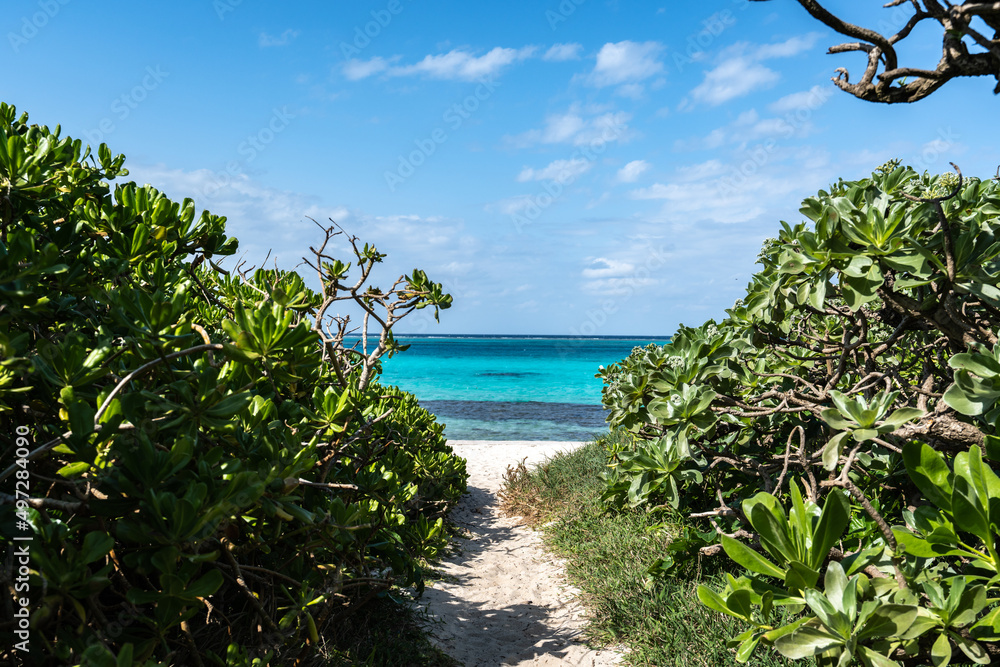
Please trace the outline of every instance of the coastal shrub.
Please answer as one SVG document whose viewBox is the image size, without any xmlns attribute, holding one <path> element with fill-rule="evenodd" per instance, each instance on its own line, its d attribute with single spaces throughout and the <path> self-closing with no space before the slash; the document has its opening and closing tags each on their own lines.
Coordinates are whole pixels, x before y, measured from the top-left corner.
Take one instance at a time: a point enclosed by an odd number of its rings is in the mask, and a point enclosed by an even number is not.
<svg viewBox="0 0 1000 667">
<path fill-rule="evenodd" d="M 892 161 L 860 181 L 840 181 L 803 202 L 801 212 L 809 222 L 782 224 L 778 237 L 765 242 L 745 297 L 728 310 L 724 321 L 680 328 L 668 346 L 636 349 L 627 359 L 601 371 L 610 422 L 634 432 L 637 443 L 612 457 L 605 497 L 612 505 L 659 508 L 685 518 L 692 526 L 687 538 L 669 546 L 657 571 L 666 571 L 688 557 L 723 552 L 746 572 L 719 590 L 700 586 L 698 596 L 711 609 L 743 620 L 751 628 L 731 642 L 742 661 L 764 644 L 793 659 L 816 655 L 821 665 L 973 662 L 986 664 L 995 658 L 1000 640 L 1000 562 L 995 545 L 1000 526 L 1000 435 L 997 430 L 1000 413 L 1000 182 L 952 175 L 919 174 Z M 779 607 L 800 614 L 791 624 L 776 621 Z"/>
<path fill-rule="evenodd" d="M 152 187 L 123 182 L 125 160 L 102 144 L 96 153 L 55 129 L 34 125 L 5 103 L 0 111 L 0 404 L 7 425 L 0 436 L 0 541 L 5 553 L 1 660 L 7 664 L 317 664 L 338 653 L 324 635 L 365 603 L 398 587 L 422 586 L 422 562 L 445 546 L 442 517 L 466 487 L 464 462 L 446 445 L 442 426 L 407 393 L 377 383 L 380 357 L 403 350 L 392 337 L 391 326 L 417 308 L 449 308 L 451 299 L 420 270 L 401 277 L 385 291 L 370 282 L 384 254 L 331 226 L 306 260 L 321 288 L 314 292 L 297 273 L 278 270 L 222 270 L 217 261 L 236 252 L 237 240 L 225 237 L 225 218 L 196 210 L 193 201 L 174 202 Z M 329 314 L 344 300 L 364 313 L 363 337 L 351 347 L 351 319 Z M 333 257 L 335 243 L 346 243 L 350 263 Z"/>
</svg>

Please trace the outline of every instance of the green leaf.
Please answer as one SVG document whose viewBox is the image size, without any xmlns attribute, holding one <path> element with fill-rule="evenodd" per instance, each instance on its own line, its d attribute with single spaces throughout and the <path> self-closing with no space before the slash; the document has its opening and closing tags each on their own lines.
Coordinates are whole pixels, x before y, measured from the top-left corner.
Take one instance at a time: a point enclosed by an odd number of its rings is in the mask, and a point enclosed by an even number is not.
<svg viewBox="0 0 1000 667">
<path fill-rule="evenodd" d="M 729 615 L 734 615 L 729 609 L 722 597 L 712 589 L 700 583 L 697 588 L 697 596 L 701 604 L 717 612 Z"/>
<path fill-rule="evenodd" d="M 844 417 L 840 410 L 832 408 L 827 408 L 822 411 L 820 415 L 821 419 L 829 425 L 833 429 L 839 431 L 857 427 L 855 422 Z"/>
<path fill-rule="evenodd" d="M 834 489 L 827 495 L 820 518 L 813 535 L 810 552 L 812 568 L 818 569 L 825 560 L 834 544 L 839 540 L 850 521 L 850 505 L 844 493 Z"/>
<path fill-rule="evenodd" d="M 884 604 L 876 608 L 858 635 L 859 639 L 896 636 L 902 635 L 912 624 L 918 615 L 918 607 L 912 605 Z"/>
<path fill-rule="evenodd" d="M 874 667 L 899 667 L 899 663 L 879 653 L 873 649 L 863 646 L 858 647 L 859 652 L 863 657 L 868 659 Z"/>
<path fill-rule="evenodd" d="M 847 615 L 837 609 L 834 605 L 821 591 L 814 589 L 807 589 L 802 593 L 806 603 L 819 620 L 831 631 L 836 633 L 844 640 L 850 639 L 851 631 L 850 623 Z"/>
<path fill-rule="evenodd" d="M 221 586 L 224 581 L 224 578 L 220 570 L 214 568 L 204 575 L 195 582 L 187 587 L 185 593 L 189 596 L 196 598 L 202 598 L 207 597 L 215 593 Z"/>
<path fill-rule="evenodd" d="M 974 379 L 967 371 L 957 371 L 955 375 L 955 381 L 945 392 L 943 396 L 945 403 L 960 413 L 970 416 L 980 415 L 988 410 L 1000 396 L 1000 391 L 993 388 L 993 382 Z"/>
<path fill-rule="evenodd" d="M 803 563 L 793 560 L 788 563 L 788 568 L 784 580 L 786 588 L 793 591 L 801 591 L 815 586 L 819 578 L 819 571 L 811 568 Z"/>
<path fill-rule="evenodd" d="M 739 541 L 727 536 L 722 536 L 721 543 L 725 552 L 732 560 L 753 572 L 783 580 L 786 572 Z"/>
<path fill-rule="evenodd" d="M 752 620 L 751 591 L 744 589 L 740 589 L 732 592 L 726 599 L 726 605 L 737 615 L 748 621 Z"/>
<path fill-rule="evenodd" d="M 823 467 L 828 471 L 833 471 L 836 467 L 839 461 L 842 450 L 842 444 L 845 438 L 850 435 L 850 431 L 843 431 L 832 437 L 824 447 L 822 454 Z"/>
<path fill-rule="evenodd" d="M 985 449 L 984 456 L 995 462 L 1000 463 L 1000 436 L 986 434 L 985 439 Z"/>
<path fill-rule="evenodd" d="M 795 660 L 801 659 L 820 654 L 825 651 L 844 644 L 844 639 L 833 635 L 828 632 L 809 625 L 803 625 L 791 633 L 778 638 L 774 643 L 775 648 L 785 657 Z"/>
<path fill-rule="evenodd" d="M 91 465 L 85 461 L 80 461 L 68 464 L 58 469 L 57 474 L 67 478 L 76 476 L 85 472 L 90 469 Z"/>
<path fill-rule="evenodd" d="M 790 524 L 787 518 L 777 516 L 763 504 L 756 504 L 751 506 L 750 510 L 747 515 L 755 530 L 759 533 L 762 543 L 771 555 L 777 558 L 782 558 L 786 561 L 794 560 L 801 554 L 789 537 L 790 529 Z M 745 512 L 748 503 L 744 502 Z"/>
<path fill-rule="evenodd" d="M 81 552 L 81 558 L 84 563 L 90 563 L 104 557 L 111 551 L 114 546 L 114 539 L 106 533 L 94 531 L 88 533 L 84 539 Z"/>
<path fill-rule="evenodd" d="M 954 490 L 952 497 L 954 521 L 960 529 L 975 535 L 985 542 L 993 541 L 989 517 L 989 502 L 990 490 L 983 471 L 981 451 L 977 446 L 966 452 L 960 452 L 955 458 Z M 995 492 L 1000 490 L 993 488 Z"/>
<path fill-rule="evenodd" d="M 885 427 L 890 427 L 890 430 L 895 430 L 905 423 L 914 419 L 920 418 L 924 415 L 923 411 L 917 408 L 902 408 L 896 410 L 887 417 L 881 424 L 878 429 L 880 433 L 886 433 Z"/>
<path fill-rule="evenodd" d="M 941 557 L 951 555 L 963 555 L 965 552 L 953 546 L 933 543 L 918 537 L 906 530 L 895 527 L 892 530 L 898 545 L 905 553 L 921 558 L 930 558 Z"/>
<path fill-rule="evenodd" d="M 867 428 L 863 429 L 857 429 L 851 432 L 853 439 L 857 442 L 864 442 L 878 436 L 879 432 L 875 429 L 870 429 Z"/>
<path fill-rule="evenodd" d="M 1000 362 L 991 356 L 975 353 L 960 353 L 951 357 L 948 362 L 949 367 L 959 370 L 965 370 L 985 379 L 988 379 L 1000 376 Z"/>
<path fill-rule="evenodd" d="M 988 652 L 977 642 L 965 638 L 957 633 L 949 632 L 949 635 L 962 651 L 967 656 L 977 664 L 990 664 L 991 660 Z"/>
<path fill-rule="evenodd" d="M 803 617 L 787 625 L 776 628 L 763 634 L 764 639 L 772 643 L 779 638 L 790 634 L 807 622 L 814 621 L 813 617 Z"/>
<path fill-rule="evenodd" d="M 903 460 L 910 477 L 926 498 L 945 511 L 950 512 L 952 508 L 953 476 L 942 455 L 925 443 L 912 441 L 903 446 Z"/>
<path fill-rule="evenodd" d="M 1000 641 L 1000 606 L 990 612 L 973 625 L 970 629 L 970 633 L 973 638 L 984 641 Z"/>
<path fill-rule="evenodd" d="M 752 636 L 742 643 L 736 653 L 736 661 L 742 663 L 746 663 L 750 658 L 753 652 L 756 648 L 760 640 L 759 636 Z"/>
</svg>

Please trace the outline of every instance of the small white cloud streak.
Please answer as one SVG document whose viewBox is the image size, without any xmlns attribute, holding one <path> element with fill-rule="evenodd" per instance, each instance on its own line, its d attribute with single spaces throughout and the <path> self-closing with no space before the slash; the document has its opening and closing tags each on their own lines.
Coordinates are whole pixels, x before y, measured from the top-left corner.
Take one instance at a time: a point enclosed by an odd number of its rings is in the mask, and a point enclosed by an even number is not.
<svg viewBox="0 0 1000 667">
<path fill-rule="evenodd" d="M 299 36 L 300 31 L 292 29 L 288 29 L 276 37 L 265 32 L 261 32 L 258 38 L 258 45 L 262 48 L 285 46 Z"/>
<path fill-rule="evenodd" d="M 589 78 L 591 84 L 600 87 L 644 80 L 662 72 L 664 68 L 659 56 L 664 50 L 664 45 L 652 41 L 639 43 L 627 40 L 617 43 L 607 43 L 602 47 L 597 56 L 595 67 Z"/>
<path fill-rule="evenodd" d="M 507 66 L 533 56 L 536 50 L 532 45 L 518 49 L 497 47 L 478 57 L 465 50 L 455 49 L 444 54 L 428 55 L 418 62 L 410 65 L 392 67 L 391 63 L 400 60 L 399 55 L 387 60 L 381 57 L 375 57 L 366 61 L 353 59 L 346 62 L 342 69 L 344 76 L 350 80 L 357 80 L 381 73 L 395 77 L 422 75 L 432 79 L 471 81 L 494 76 Z"/>
<path fill-rule="evenodd" d="M 617 171 L 617 181 L 621 183 L 634 183 L 639 177 L 643 173 L 649 169 L 651 165 L 644 160 L 635 160 L 628 163 Z"/>
<path fill-rule="evenodd" d="M 582 49 L 582 45 L 575 43 L 568 43 L 564 44 L 556 44 L 549 48 L 542 57 L 543 60 L 553 62 L 560 62 L 580 59 L 580 52 Z"/>
<path fill-rule="evenodd" d="M 588 171 L 593 167 L 593 162 L 584 158 L 555 160 L 543 169 L 524 168 L 517 177 L 518 182 L 553 180 L 562 183 L 572 181 Z"/>
</svg>

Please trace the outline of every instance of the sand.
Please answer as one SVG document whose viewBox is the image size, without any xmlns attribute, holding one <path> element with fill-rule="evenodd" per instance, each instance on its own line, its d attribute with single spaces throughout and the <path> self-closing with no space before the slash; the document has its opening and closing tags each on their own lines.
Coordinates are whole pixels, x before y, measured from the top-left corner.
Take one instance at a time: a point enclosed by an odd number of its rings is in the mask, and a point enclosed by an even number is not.
<svg viewBox="0 0 1000 667">
<path fill-rule="evenodd" d="M 469 490 L 450 516 L 467 537 L 457 539 L 457 552 L 442 562 L 435 575 L 443 578 L 429 583 L 420 601 L 431 620 L 429 625 L 436 645 L 468 667 L 508 665 L 572 665 L 595 667 L 619 664 L 620 654 L 612 650 L 590 650 L 582 641 L 582 630 L 586 624 L 585 611 L 576 599 L 580 592 L 567 583 L 562 563 L 544 550 L 539 533 L 519 524 L 516 518 L 500 517 L 496 495 L 508 465 L 513 465 L 527 456 L 527 464 L 537 463 L 559 451 L 567 451 L 584 444 L 579 442 L 469 441 L 449 441 L 457 453 L 468 460 Z"/>
</svg>

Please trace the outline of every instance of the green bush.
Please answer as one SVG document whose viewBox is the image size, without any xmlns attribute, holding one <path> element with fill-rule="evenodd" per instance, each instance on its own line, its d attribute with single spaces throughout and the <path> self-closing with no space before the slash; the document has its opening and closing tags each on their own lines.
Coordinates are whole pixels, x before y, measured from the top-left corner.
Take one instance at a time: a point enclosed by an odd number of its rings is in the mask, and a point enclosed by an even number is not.
<svg viewBox="0 0 1000 667">
<path fill-rule="evenodd" d="M 225 218 L 196 211 L 193 201 L 173 202 L 152 187 L 107 182 L 128 173 L 103 143 L 95 156 L 79 142 L 33 124 L 6 104 L 0 107 L 0 409 L 11 424 L 0 436 L 6 469 L 0 471 L 0 542 L 8 553 L 29 544 L 27 575 L 6 568 L 1 575 L 16 605 L 26 596 L 31 620 L 27 633 L 16 619 L 3 621 L 1 659 L 38 664 L 201 664 L 317 663 L 336 654 L 323 634 L 374 596 L 422 582 L 421 563 L 445 545 L 442 517 L 465 489 L 465 465 L 446 444 L 441 426 L 409 394 L 377 383 L 380 357 L 403 349 L 392 339 L 391 326 L 417 307 L 447 308 L 452 300 L 420 270 L 400 278 L 386 292 L 371 284 L 371 272 L 384 256 L 332 226 L 307 262 L 317 273 L 320 292 L 309 289 L 298 274 L 276 270 L 224 272 L 216 261 L 236 251 L 237 241 L 225 236 Z M 360 308 L 379 339 L 349 346 L 350 320 L 327 314 L 341 300 Z M 346 239 L 352 262 L 336 260 L 327 248 Z"/>
<path fill-rule="evenodd" d="M 1000 562 L 995 545 L 1000 529 L 1000 480 L 990 466 L 1000 465 L 1000 344 L 1000 182 L 921 174 L 892 161 L 864 180 L 838 183 L 804 202 L 801 211 L 811 223 L 783 224 L 778 238 L 766 241 L 758 261 L 763 266 L 725 320 L 679 329 L 669 346 L 638 349 L 628 358 L 602 371 L 611 423 L 632 430 L 637 444 L 613 456 L 605 498 L 613 504 L 664 508 L 681 514 L 698 527 L 664 555 L 664 570 L 692 555 L 724 552 L 748 572 L 719 591 L 699 588 L 702 603 L 753 626 L 732 643 L 744 660 L 762 643 L 793 659 L 816 655 L 821 665 L 890 665 L 905 661 L 946 665 L 954 658 L 987 664 L 1000 648 L 1000 612 L 993 608 L 1000 592 Z M 802 613 L 792 625 L 776 622 L 777 606 Z"/>
</svg>

